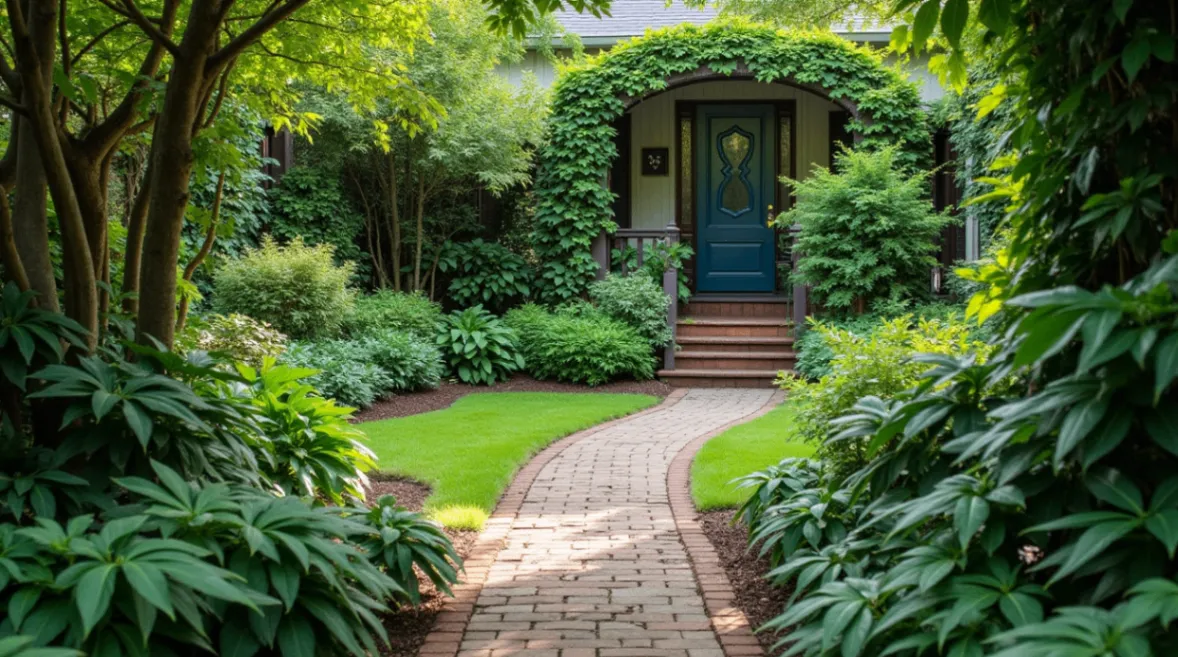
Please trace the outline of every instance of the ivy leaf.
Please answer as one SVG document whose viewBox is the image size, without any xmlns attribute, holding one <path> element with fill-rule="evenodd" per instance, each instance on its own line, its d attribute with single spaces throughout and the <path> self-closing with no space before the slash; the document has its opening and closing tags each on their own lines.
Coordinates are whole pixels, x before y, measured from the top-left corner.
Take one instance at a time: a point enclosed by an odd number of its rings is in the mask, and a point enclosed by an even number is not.
<svg viewBox="0 0 1178 657">
<path fill-rule="evenodd" d="M 1010 0 L 982 0 L 979 7 L 978 18 L 988 29 L 997 34 L 1001 35 L 1005 32 L 1009 23 L 1011 10 Z"/>
<path fill-rule="evenodd" d="M 959 48 L 961 38 L 969 18 L 969 0 L 948 0 L 941 14 L 941 28 L 947 39 L 953 48 Z"/>
<path fill-rule="evenodd" d="M 937 22 L 940 12 L 940 0 L 926 0 L 915 15 L 912 38 L 915 51 L 919 53 L 932 34 Z"/>
<path fill-rule="evenodd" d="M 1121 60 L 1123 68 L 1127 74 L 1130 82 L 1134 81 L 1138 73 L 1148 60 L 1152 51 L 1152 47 L 1146 33 L 1138 32 L 1122 52 Z"/>
</svg>

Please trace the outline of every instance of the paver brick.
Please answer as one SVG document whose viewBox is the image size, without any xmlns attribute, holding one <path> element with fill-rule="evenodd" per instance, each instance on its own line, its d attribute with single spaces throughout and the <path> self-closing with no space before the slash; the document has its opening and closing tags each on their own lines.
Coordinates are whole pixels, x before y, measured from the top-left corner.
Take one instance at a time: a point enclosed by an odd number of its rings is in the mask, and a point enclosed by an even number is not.
<svg viewBox="0 0 1178 657">
<path fill-rule="evenodd" d="M 518 476 L 531 482 L 527 489 L 513 484 L 481 536 L 473 574 L 470 565 L 459 612 L 443 612 L 446 634 L 425 646 L 444 646 L 459 657 L 724 657 L 715 629 L 727 626 L 710 618 L 704 599 L 729 613 L 731 590 L 709 541 L 695 523 L 683 523 L 677 505 L 690 504 L 684 482 L 667 481 L 679 477 L 677 454 L 732 423 L 765 409 L 774 391 L 711 389 L 682 392 L 656 409 L 616 421 L 537 456 Z M 455 632 L 469 611 L 469 621 L 462 636 Z"/>
</svg>

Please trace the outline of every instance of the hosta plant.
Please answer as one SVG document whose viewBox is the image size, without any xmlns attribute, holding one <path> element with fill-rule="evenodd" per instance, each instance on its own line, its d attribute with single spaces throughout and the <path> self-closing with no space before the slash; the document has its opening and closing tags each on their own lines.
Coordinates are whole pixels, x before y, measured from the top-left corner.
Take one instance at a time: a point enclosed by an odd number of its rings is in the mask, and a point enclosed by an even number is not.
<svg viewBox="0 0 1178 657">
<path fill-rule="evenodd" d="M 268 453 L 262 467 L 267 480 L 285 494 L 301 495 L 313 499 L 317 497 L 340 505 L 347 498 L 363 500 L 367 479 L 364 472 L 375 467 L 374 454 L 363 444 L 364 434 L 349 422 L 353 409 L 337 405 L 333 400 L 324 398 L 313 388 L 302 381 L 314 371 L 275 365 L 273 360 L 267 359 L 258 371 L 240 363 L 237 370 L 250 385 L 250 394 L 264 421 L 260 424 L 270 439 L 264 445 Z"/>
<path fill-rule="evenodd" d="M 417 571 L 425 574 L 436 587 L 447 594 L 451 593 L 450 585 L 458 582 L 458 570 L 462 563 L 452 544 L 439 525 L 418 513 L 411 512 L 397 505 L 393 495 L 381 496 L 367 513 L 367 521 L 375 531 L 362 545 L 371 560 L 384 568 L 387 574 L 403 589 L 405 599 L 413 605 L 421 602 Z"/>
<path fill-rule="evenodd" d="M 446 315 L 440 325 L 436 342 L 439 347 L 450 374 L 465 383 L 490 385 L 506 379 L 524 367 L 524 360 L 518 349 L 516 333 L 499 319 L 480 306 L 476 306 Z"/>
</svg>

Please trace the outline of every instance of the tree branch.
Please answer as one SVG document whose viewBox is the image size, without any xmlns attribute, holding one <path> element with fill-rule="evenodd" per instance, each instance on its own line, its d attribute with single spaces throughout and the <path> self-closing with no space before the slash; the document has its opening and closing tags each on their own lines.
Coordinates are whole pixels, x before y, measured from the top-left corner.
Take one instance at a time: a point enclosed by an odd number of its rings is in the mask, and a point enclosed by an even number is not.
<svg viewBox="0 0 1178 657">
<path fill-rule="evenodd" d="M 142 13 L 132 0 L 121 0 L 122 7 L 114 4 L 113 0 L 97 0 L 114 12 L 130 20 L 162 47 L 166 49 L 174 56 L 179 56 L 179 47 Z"/>
<path fill-rule="evenodd" d="M 70 65 L 77 65 L 86 54 L 95 47 L 107 36 L 113 32 L 126 26 L 131 24 L 131 20 L 123 20 L 117 22 L 106 28 L 96 35 L 79 50 L 70 60 Z"/>
<path fill-rule="evenodd" d="M 299 9 L 306 5 L 310 0 L 287 0 L 280 4 L 272 4 L 270 9 L 252 25 L 211 56 L 206 63 L 206 70 L 211 72 L 220 70 L 247 48 L 256 42 L 268 32 Z"/>
<path fill-rule="evenodd" d="M 0 104 L 24 116 L 28 116 L 28 109 L 11 97 L 5 94 L 0 94 Z"/>
</svg>

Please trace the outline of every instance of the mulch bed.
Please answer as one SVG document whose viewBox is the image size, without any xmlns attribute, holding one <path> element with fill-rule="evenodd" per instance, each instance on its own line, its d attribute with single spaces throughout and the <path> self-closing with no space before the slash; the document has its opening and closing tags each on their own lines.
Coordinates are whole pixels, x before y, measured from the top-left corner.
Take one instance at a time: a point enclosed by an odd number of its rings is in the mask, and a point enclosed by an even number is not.
<svg viewBox="0 0 1178 657">
<path fill-rule="evenodd" d="M 699 523 L 716 550 L 735 594 L 735 604 L 745 615 L 754 630 L 778 615 L 784 610 L 788 597 L 792 592 L 790 588 L 773 588 L 764 577 L 770 567 L 767 559 L 757 558 L 756 552 L 748 552 L 747 531 L 743 525 L 732 525 L 735 510 L 722 510 L 699 513 Z M 760 632 L 756 634 L 767 655 L 775 654 L 771 648 L 784 633 L 778 632 Z"/>
<path fill-rule="evenodd" d="M 446 598 L 427 579 L 423 578 L 421 587 L 422 603 L 415 607 L 404 607 L 385 616 L 384 623 L 390 642 L 388 648 L 382 648 L 380 654 L 386 657 L 415 657 L 433 626 L 437 615 L 441 612 Z M 422 483 L 402 478 L 374 475 L 370 480 L 369 499 L 374 501 L 385 495 L 393 495 L 401 506 L 413 511 L 421 511 L 425 500 L 430 492 L 430 488 Z M 466 558 L 477 540 L 478 532 L 473 530 L 459 530 L 445 529 L 446 533 L 450 538 L 460 556 Z"/>
<path fill-rule="evenodd" d="M 666 398 L 673 388 L 660 381 L 621 381 L 594 387 L 550 381 L 540 381 L 525 375 L 517 375 L 510 380 L 490 387 L 474 386 L 458 383 L 443 383 L 438 389 L 399 395 L 377 402 L 371 407 L 355 414 L 354 422 L 362 422 L 408 416 L 447 408 L 460 398 L 469 394 L 496 392 L 560 392 L 585 393 L 643 394 Z"/>
</svg>

